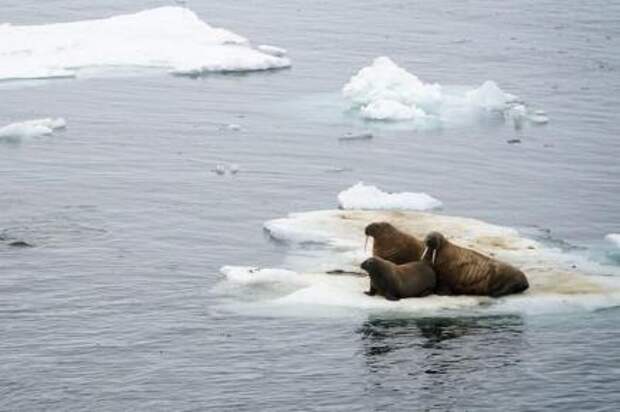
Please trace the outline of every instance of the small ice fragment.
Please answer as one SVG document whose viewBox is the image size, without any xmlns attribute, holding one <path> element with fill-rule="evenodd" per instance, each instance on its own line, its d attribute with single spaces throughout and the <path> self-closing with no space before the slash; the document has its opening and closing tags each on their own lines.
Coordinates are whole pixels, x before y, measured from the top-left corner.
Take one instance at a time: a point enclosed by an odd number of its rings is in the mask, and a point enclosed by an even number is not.
<svg viewBox="0 0 620 412">
<path fill-rule="evenodd" d="M 373 138 L 374 137 L 372 133 L 368 132 L 356 133 L 349 132 L 342 136 L 338 139 L 342 141 L 359 140 L 369 140 Z"/>
<path fill-rule="evenodd" d="M 56 130 L 66 128 L 66 121 L 62 118 L 40 118 L 42 119 L 37 119 L 13 123 L 0 128 L 0 138 L 22 138 L 43 136 L 52 134 Z"/>
<path fill-rule="evenodd" d="M 220 175 L 224 175 L 226 173 L 226 169 L 224 165 L 222 164 L 217 164 L 213 170 L 216 174 Z"/>
<path fill-rule="evenodd" d="M 230 173 L 234 175 L 238 173 L 240 169 L 238 164 L 233 163 L 229 165 L 229 169 Z"/>
<path fill-rule="evenodd" d="M 511 139 L 507 140 L 507 143 L 510 144 L 520 144 L 521 142 L 521 140 L 519 139 Z"/>
<path fill-rule="evenodd" d="M 260 51 L 266 54 L 277 57 L 283 57 L 287 55 L 287 51 L 286 49 L 273 46 L 269 45 L 260 45 L 256 48 Z"/>
<path fill-rule="evenodd" d="M 243 128 L 238 124 L 229 124 L 225 127 L 229 130 L 234 131 L 239 131 Z"/>
</svg>

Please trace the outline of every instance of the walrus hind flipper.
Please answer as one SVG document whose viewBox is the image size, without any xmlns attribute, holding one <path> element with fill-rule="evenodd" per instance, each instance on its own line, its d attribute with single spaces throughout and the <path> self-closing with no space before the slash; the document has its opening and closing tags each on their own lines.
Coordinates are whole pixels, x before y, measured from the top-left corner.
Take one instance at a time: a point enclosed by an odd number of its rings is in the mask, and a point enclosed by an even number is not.
<svg viewBox="0 0 620 412">
<path fill-rule="evenodd" d="M 386 293 L 385 296 L 386 299 L 390 301 L 396 301 L 400 300 L 400 298 Z"/>
</svg>

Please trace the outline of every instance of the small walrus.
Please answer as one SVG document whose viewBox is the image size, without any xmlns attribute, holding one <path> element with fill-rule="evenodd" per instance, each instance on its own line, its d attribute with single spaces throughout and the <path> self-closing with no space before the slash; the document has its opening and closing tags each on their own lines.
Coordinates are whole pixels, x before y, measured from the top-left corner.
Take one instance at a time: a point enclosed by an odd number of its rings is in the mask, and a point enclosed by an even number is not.
<svg viewBox="0 0 620 412">
<path fill-rule="evenodd" d="M 361 268 L 368 272 L 370 279 L 370 289 L 364 293 L 370 296 L 378 294 L 389 300 L 398 300 L 402 298 L 426 296 L 434 292 L 436 284 L 436 278 L 435 273 L 428 263 L 421 261 L 411 262 L 401 265 L 397 265 L 387 260 L 377 257 L 372 257 L 367 259 L 361 264 Z"/>
<path fill-rule="evenodd" d="M 440 232 L 430 232 L 425 239 L 426 248 L 421 259 L 427 261 L 430 257 L 430 262 L 437 276 L 437 284 L 436 293 L 446 295 L 484 295 L 494 297 L 498 297 L 510 294 L 520 293 L 528 289 L 529 284 L 525 274 L 518 269 L 507 264 L 483 255 L 475 251 L 450 243 Z"/>
<path fill-rule="evenodd" d="M 365 231 L 366 236 L 373 237 L 373 256 L 382 258 L 398 265 L 414 261 L 419 261 L 424 250 L 424 246 L 423 242 L 410 235 L 399 230 L 391 224 L 387 222 L 375 222 L 366 226 Z"/>
</svg>

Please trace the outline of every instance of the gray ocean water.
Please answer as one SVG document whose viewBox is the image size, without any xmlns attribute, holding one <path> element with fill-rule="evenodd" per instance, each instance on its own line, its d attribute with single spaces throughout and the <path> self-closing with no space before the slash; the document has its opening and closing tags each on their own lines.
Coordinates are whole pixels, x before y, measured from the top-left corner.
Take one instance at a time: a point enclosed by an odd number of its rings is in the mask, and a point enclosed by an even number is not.
<svg viewBox="0 0 620 412">
<path fill-rule="evenodd" d="M 287 246 L 271 242 L 262 231 L 262 222 L 294 212 L 335 208 L 337 193 L 361 180 L 391 191 L 424 191 L 442 200 L 446 213 L 549 234 L 547 239 L 613 265 L 617 255 L 602 239 L 608 233 L 620 233 L 620 125 L 620 5 L 616 2 L 494 1 L 190 1 L 187 5 L 210 24 L 230 29 L 258 43 L 287 47 L 294 66 L 288 70 L 240 75 L 210 75 L 195 79 L 157 73 L 4 85 L 0 92 L 0 124 L 46 116 L 66 117 L 69 128 L 48 138 L 0 144 L 0 232 L 7 240 L 0 242 L 0 410 L 544 410 L 616 410 L 620 401 L 620 309 L 550 315 L 400 319 L 376 317 L 318 318 L 247 316 L 217 309 L 219 296 L 211 291 L 222 278 L 218 268 L 227 264 L 278 266 L 285 258 Z M 489 79 L 549 114 L 550 124 L 516 130 L 505 123 L 421 132 L 364 124 L 328 109 L 351 74 L 384 54 L 426 81 L 476 86 Z M 101 17 L 172 4 L 167 1 L 2 0 L 0 22 L 41 24 Z M 211 170 L 219 163 L 238 163 L 240 173 L 221 176 Z M 371 130 L 373 140 L 342 142 L 340 135 Z M 36 247 L 20 249 L 7 246 L 10 239 L 26 240 Z M 242 126 L 240 132 L 224 127 L 232 123 Z"/>
</svg>

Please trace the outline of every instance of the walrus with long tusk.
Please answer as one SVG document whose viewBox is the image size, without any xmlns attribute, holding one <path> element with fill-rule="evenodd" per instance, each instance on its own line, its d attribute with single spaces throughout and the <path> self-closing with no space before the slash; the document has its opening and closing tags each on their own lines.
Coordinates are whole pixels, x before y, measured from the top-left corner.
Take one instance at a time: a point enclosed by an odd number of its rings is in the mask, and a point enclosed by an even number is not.
<svg viewBox="0 0 620 412">
<path fill-rule="evenodd" d="M 426 247 L 423 253 L 422 260 L 429 261 L 437 276 L 437 284 L 436 293 L 446 295 L 484 295 L 494 297 L 498 297 L 510 294 L 520 293 L 528 289 L 529 284 L 525 274 L 518 269 L 507 264 L 483 255 L 475 251 L 450 243 L 440 232 L 431 232 L 426 237 L 424 242 Z"/>
<path fill-rule="evenodd" d="M 387 222 L 375 222 L 366 226 L 365 231 L 366 237 L 373 237 L 373 256 L 388 260 L 398 265 L 414 261 L 420 260 L 424 250 L 424 246 L 423 242 L 410 235 L 399 230 L 391 224 Z"/>
<path fill-rule="evenodd" d="M 369 273 L 370 279 L 370 290 L 364 293 L 370 296 L 378 294 L 389 300 L 398 300 L 402 298 L 417 297 L 421 297 L 426 296 L 434 292 L 436 284 L 436 278 L 435 273 L 427 262 L 419 261 L 411 262 L 401 265 L 397 265 L 387 260 L 377 257 L 372 257 L 367 259 L 361 264 L 361 268 Z"/>
</svg>

